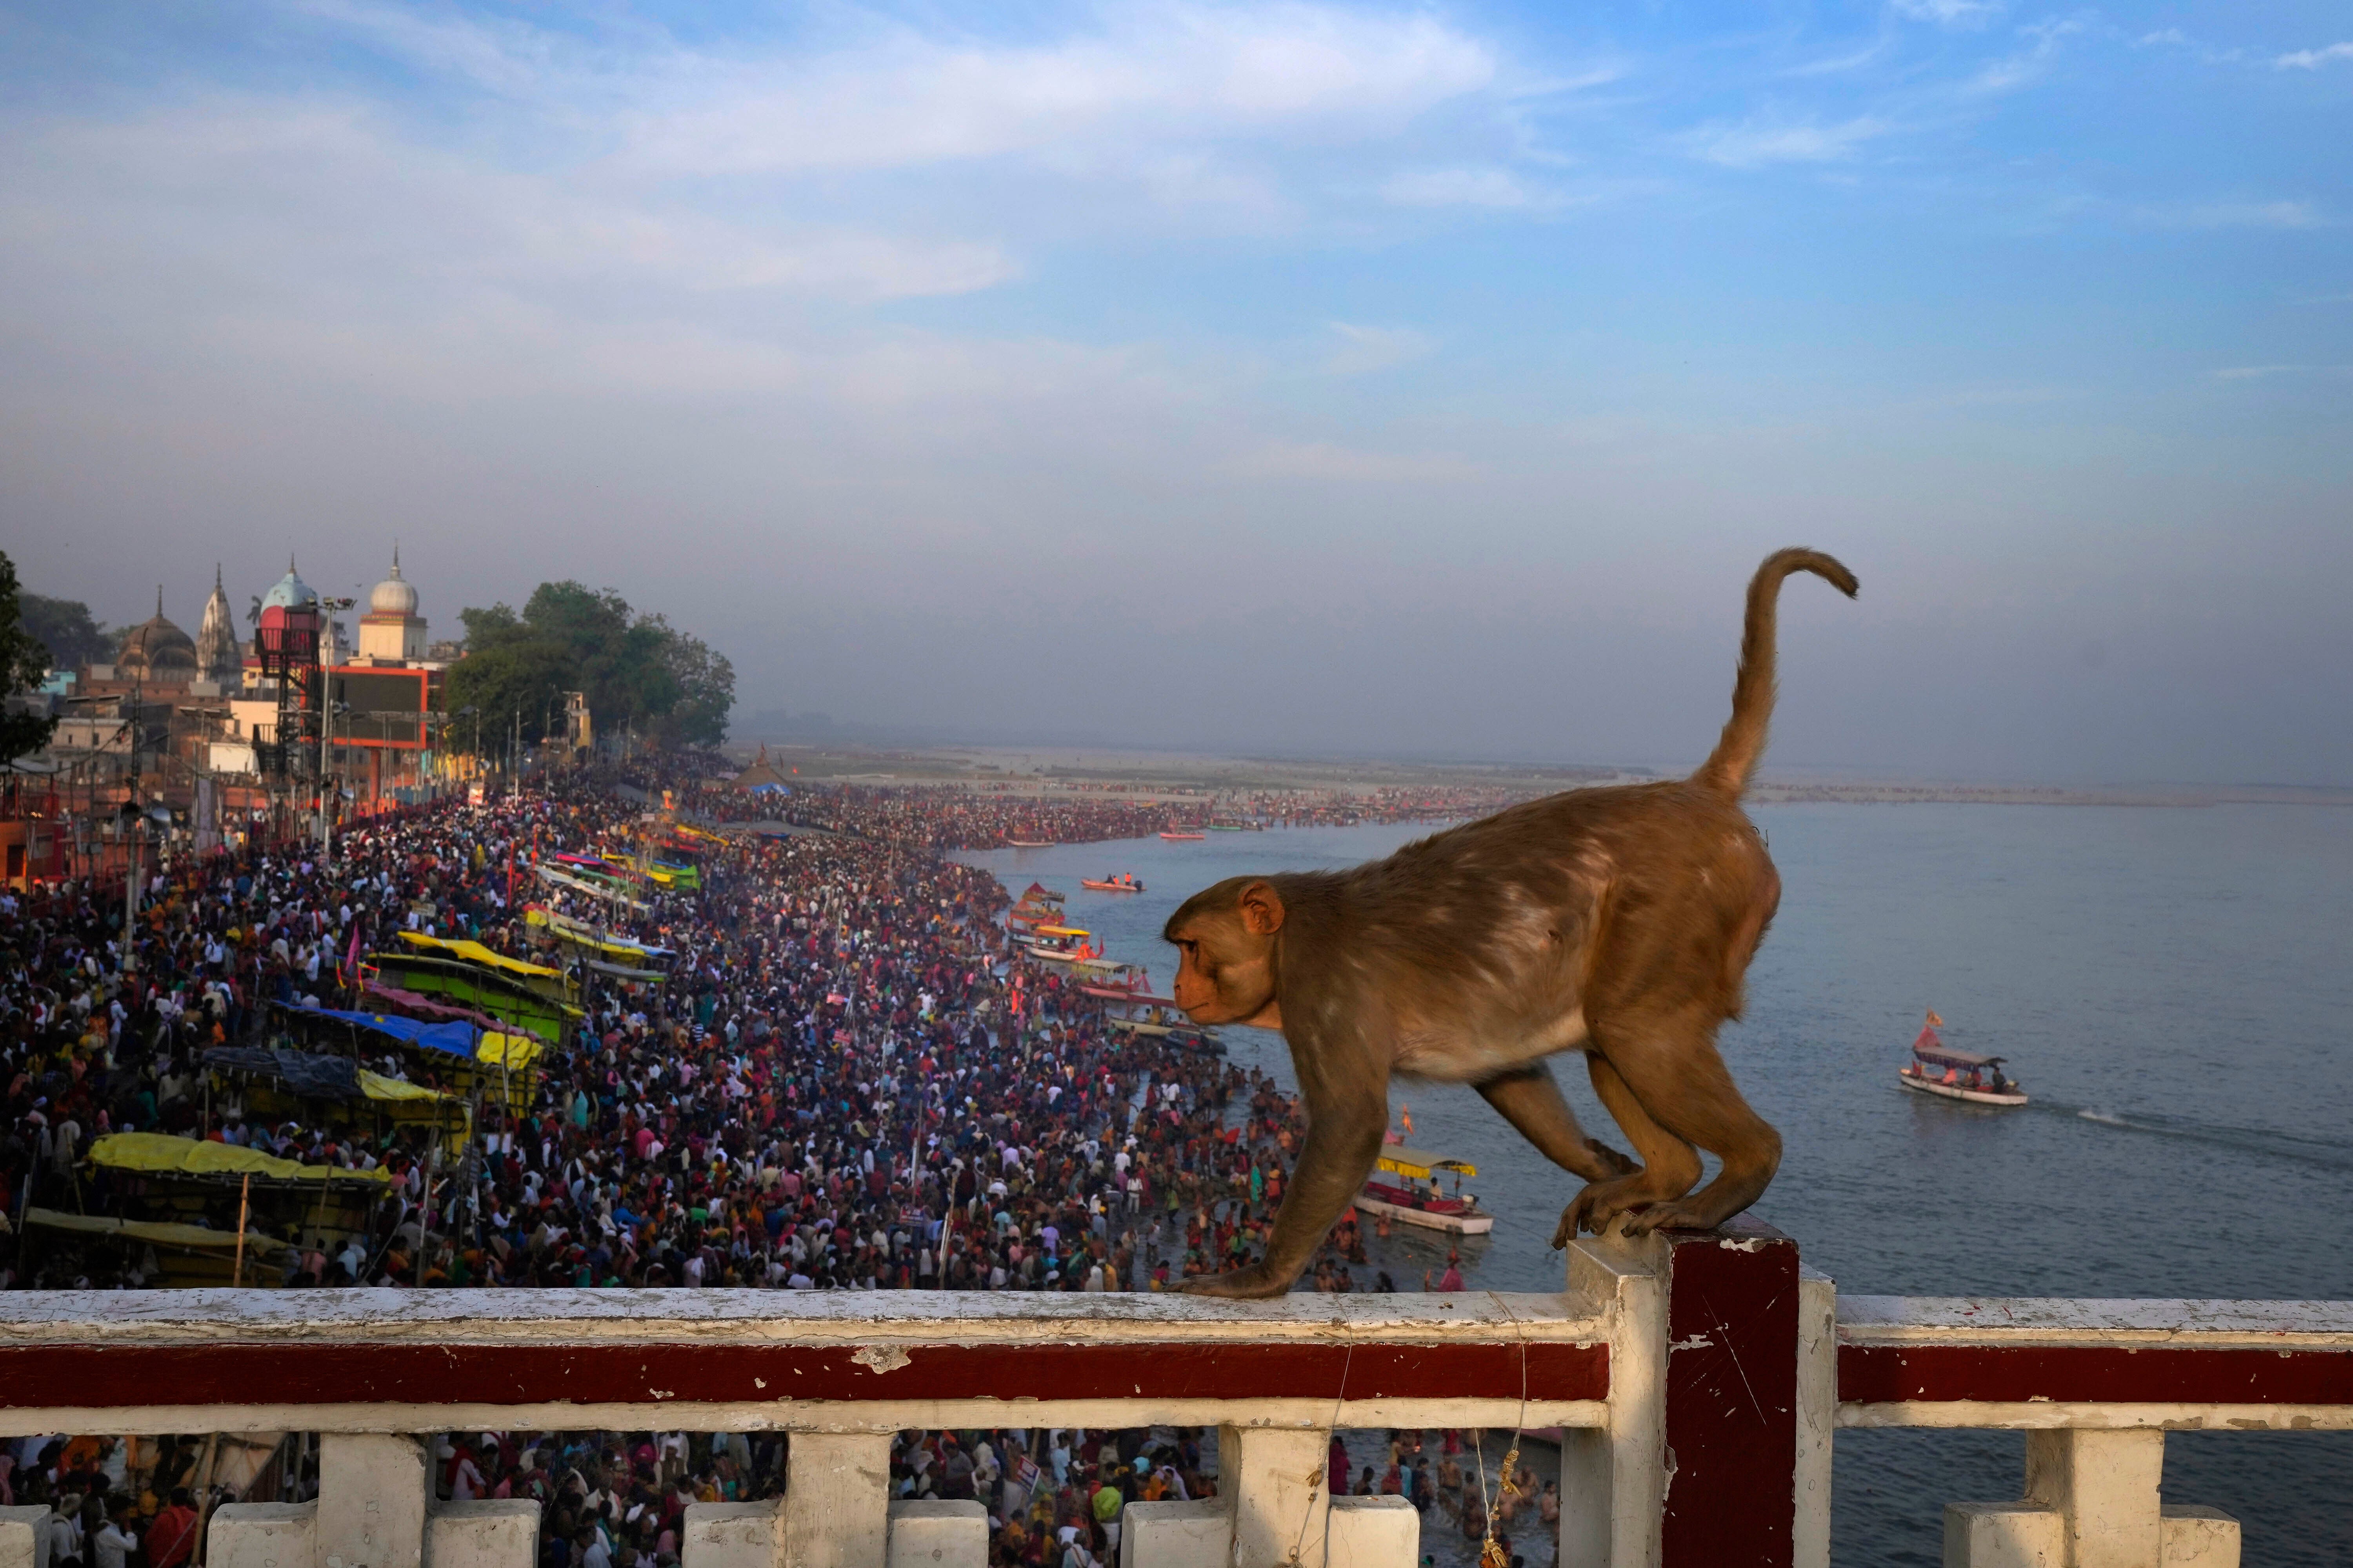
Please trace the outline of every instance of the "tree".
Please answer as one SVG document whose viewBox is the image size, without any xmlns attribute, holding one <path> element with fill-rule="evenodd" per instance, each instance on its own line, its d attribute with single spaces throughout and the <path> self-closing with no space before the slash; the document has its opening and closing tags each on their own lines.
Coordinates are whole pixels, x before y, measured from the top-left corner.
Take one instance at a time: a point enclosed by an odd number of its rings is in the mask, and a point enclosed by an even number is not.
<svg viewBox="0 0 2353 1568">
<path fill-rule="evenodd" d="M 103 662 L 111 658 L 120 639 L 120 634 L 107 631 L 97 623 L 86 604 L 25 593 L 18 595 L 24 628 L 47 647 L 53 668 L 70 668 L 92 662 Z"/>
<path fill-rule="evenodd" d="M 53 662 L 48 646 L 24 626 L 17 574 L 11 558 L 0 551 L 0 695 L 11 699 L 35 691 L 46 679 Z M 0 714 L 0 763 L 7 763 L 47 746 L 56 728 L 56 719 L 11 710 Z"/>
<path fill-rule="evenodd" d="M 518 714 L 525 738 L 537 740 L 562 712 L 564 693 L 583 690 L 601 733 L 628 725 L 660 743 L 714 744 L 723 740 L 733 699 L 733 668 L 699 640 L 677 631 L 659 615 L 638 614 L 614 589 L 592 590 L 575 580 L 540 584 L 520 613 L 505 604 L 462 610 L 468 654 L 448 675 L 445 701 L 452 709 L 478 708 L 484 745 L 510 733 Z M 472 727 L 451 732 L 457 743 L 470 743 Z"/>
</svg>

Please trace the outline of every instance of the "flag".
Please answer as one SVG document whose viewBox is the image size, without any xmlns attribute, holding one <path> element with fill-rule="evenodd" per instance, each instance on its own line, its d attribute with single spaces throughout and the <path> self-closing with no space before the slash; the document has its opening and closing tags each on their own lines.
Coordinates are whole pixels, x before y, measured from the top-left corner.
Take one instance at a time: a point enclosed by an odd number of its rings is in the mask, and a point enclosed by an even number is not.
<svg viewBox="0 0 2353 1568">
<path fill-rule="evenodd" d="M 1945 1022 L 1935 1010 L 1931 1009 L 1926 1012 L 1926 1023 L 1930 1027 L 1940 1028 L 1945 1026 Z"/>
</svg>

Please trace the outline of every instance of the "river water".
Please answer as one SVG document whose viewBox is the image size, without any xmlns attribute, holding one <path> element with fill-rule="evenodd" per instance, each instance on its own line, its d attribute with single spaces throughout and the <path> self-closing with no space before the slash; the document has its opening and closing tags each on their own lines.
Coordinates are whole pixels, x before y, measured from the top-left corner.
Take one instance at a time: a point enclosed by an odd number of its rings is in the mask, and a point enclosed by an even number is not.
<svg viewBox="0 0 2353 1568">
<path fill-rule="evenodd" d="M 1785 883 L 1780 913 L 1750 973 L 1748 1016 L 1722 1035 L 1725 1057 L 1753 1105 L 1784 1134 L 1785 1161 L 1755 1214 L 1798 1238 L 1806 1259 L 1852 1294 L 2353 1299 L 2353 812 L 2302 807 L 2147 808 L 1824 805 L 1756 808 Z M 1018 892 L 1033 879 L 1070 895 L 1069 913 L 1120 959 L 1147 963 L 1163 994 L 1174 973 L 1160 923 L 1192 891 L 1231 874 L 1343 866 L 1380 856 L 1429 828 L 1387 826 L 1286 830 L 969 855 Z M 2353 1434 L 2174 1434 L 2167 1450 L 2167 1500 L 2218 1505 L 2242 1520 L 2248 1565 L 2353 1563 Z M 1835 1559 L 1840 1564 L 1936 1564 L 1944 1501 L 2016 1497 L 2023 1440 L 2014 1434 L 1846 1432 L 1838 1438 Z M 1417 1144 L 1473 1160 L 1496 1231 L 1461 1246 L 1472 1288 L 1558 1289 L 1563 1262 L 1546 1243 L 1574 1186 L 1463 1087 L 1398 1084 L 1391 1112 L 1410 1108 Z M 1948 1045 L 2004 1055 L 2034 1102 L 2013 1111 L 1967 1107 L 1904 1091 L 1894 1075 L 1927 1007 L 1943 1014 Z M 1444 1242 L 1404 1233 L 1376 1249 L 1371 1263 L 1409 1290 L 1442 1260 Z M 1227 1029 L 1230 1056 L 1293 1083 L 1284 1042 L 1265 1031 Z M 1555 1067 L 1587 1128 L 1623 1146 L 1572 1057 Z M 1091 894 L 1079 878 L 1136 873 L 1145 895 Z"/>
</svg>

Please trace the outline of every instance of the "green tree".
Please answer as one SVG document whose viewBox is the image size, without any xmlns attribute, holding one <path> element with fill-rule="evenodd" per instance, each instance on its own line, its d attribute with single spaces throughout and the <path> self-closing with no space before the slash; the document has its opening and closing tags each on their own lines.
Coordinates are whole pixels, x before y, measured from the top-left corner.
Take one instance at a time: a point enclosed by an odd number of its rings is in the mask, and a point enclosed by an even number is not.
<svg viewBox="0 0 2353 1568">
<path fill-rule="evenodd" d="M 449 710 L 479 709 L 483 746 L 504 742 L 519 716 L 525 739 L 535 740 L 561 716 L 565 692 L 584 691 L 600 734 L 628 726 L 659 743 L 714 744 L 723 738 L 733 698 L 733 667 L 697 639 L 679 632 L 659 615 L 639 615 L 617 593 L 566 581 L 540 584 L 520 613 L 505 604 L 461 611 L 469 655 L 449 671 L 444 697 Z M 474 726 L 451 726 L 453 742 L 470 745 Z"/>
<path fill-rule="evenodd" d="M 0 696 L 13 698 L 34 691 L 46 679 L 53 662 L 48 646 L 24 626 L 17 574 L 11 558 L 0 551 Z M 0 712 L 0 763 L 7 763 L 46 746 L 57 727 L 55 718 L 11 710 Z"/>
<path fill-rule="evenodd" d="M 26 632 L 47 647 L 54 668 L 70 668 L 91 662 L 103 662 L 110 658 L 119 641 L 119 634 L 107 631 L 97 623 L 86 604 L 22 592 L 18 596 L 22 623 Z"/>
</svg>

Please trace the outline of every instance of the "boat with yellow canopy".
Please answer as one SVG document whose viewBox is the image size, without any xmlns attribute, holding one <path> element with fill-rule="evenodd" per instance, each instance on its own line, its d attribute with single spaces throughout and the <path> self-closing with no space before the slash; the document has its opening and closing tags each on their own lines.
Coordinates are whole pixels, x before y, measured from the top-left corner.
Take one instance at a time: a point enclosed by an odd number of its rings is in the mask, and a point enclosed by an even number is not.
<svg viewBox="0 0 2353 1568">
<path fill-rule="evenodd" d="M 1381 1151 L 1374 1173 L 1355 1202 L 1358 1209 L 1398 1222 L 1461 1235 L 1484 1235 L 1493 1228 L 1493 1215 L 1481 1208 L 1475 1196 L 1461 1190 L 1462 1179 L 1478 1175 L 1476 1166 L 1436 1152 L 1386 1144 Z M 1440 1191 L 1439 1179 L 1441 1172 L 1453 1177 L 1451 1194 Z"/>
</svg>

